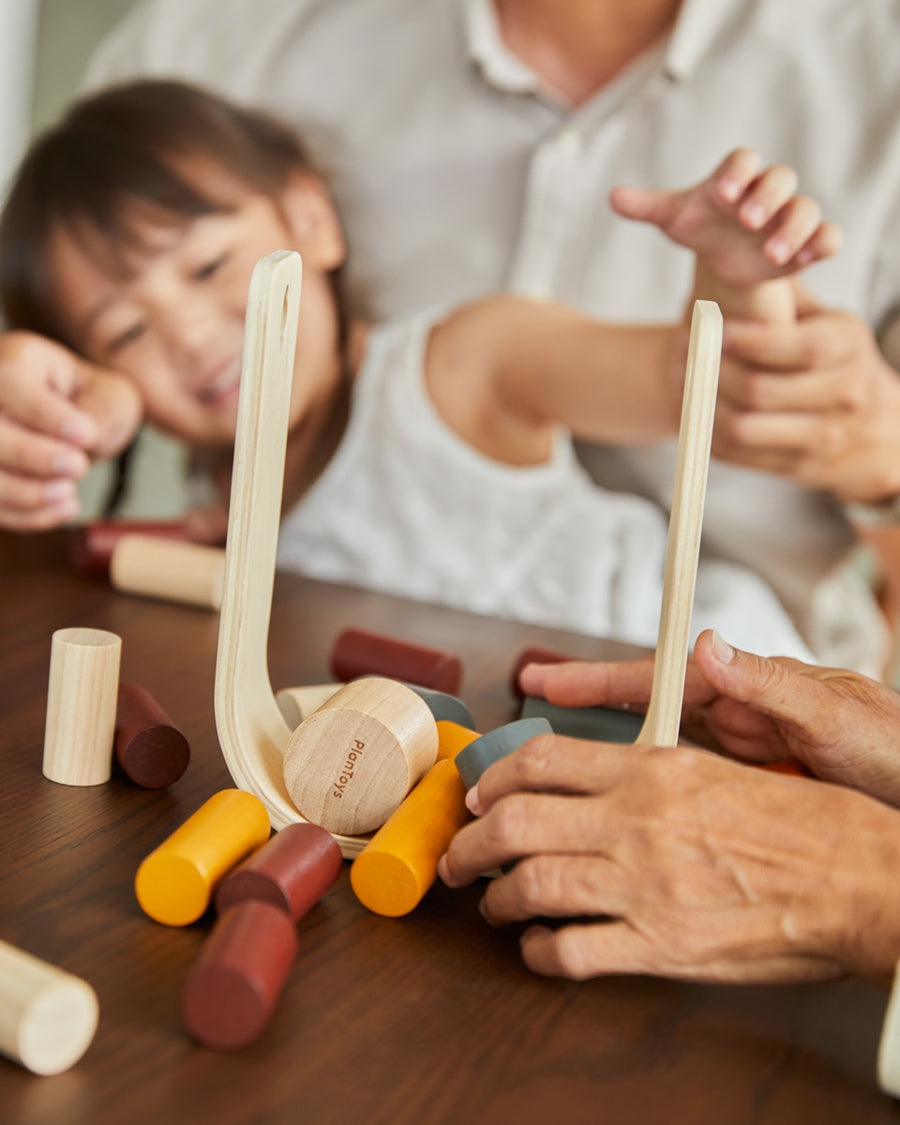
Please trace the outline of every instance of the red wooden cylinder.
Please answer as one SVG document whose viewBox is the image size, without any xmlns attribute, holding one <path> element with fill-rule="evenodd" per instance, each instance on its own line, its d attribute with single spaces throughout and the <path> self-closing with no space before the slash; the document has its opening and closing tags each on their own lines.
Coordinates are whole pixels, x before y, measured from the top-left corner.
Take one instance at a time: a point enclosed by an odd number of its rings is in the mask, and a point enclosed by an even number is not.
<svg viewBox="0 0 900 1125">
<path fill-rule="evenodd" d="M 118 541 L 126 534 L 143 534 L 178 540 L 188 540 L 184 520 L 169 520 L 165 521 L 108 519 L 92 521 L 70 528 L 67 535 L 68 552 L 71 564 L 78 571 L 87 574 L 108 575 L 111 556 Z"/>
<path fill-rule="evenodd" d="M 453 695 L 458 694 L 462 681 L 462 665 L 459 656 L 360 629 L 350 628 L 342 632 L 335 640 L 331 654 L 331 669 L 336 679 L 345 682 L 364 675 L 377 675 L 433 689 Z"/>
<path fill-rule="evenodd" d="M 180 1003 L 182 1020 L 189 1034 L 201 1044 L 214 1050 L 234 1050 L 249 1045 L 263 1032 L 273 1013 L 297 950 L 298 940 L 292 921 L 283 911 L 269 903 L 252 900 L 233 906 L 217 920 L 182 989 Z"/>
<path fill-rule="evenodd" d="M 114 747 L 116 761 L 129 779 L 144 788 L 157 789 L 173 784 L 186 771 L 190 758 L 190 750 L 186 738 L 147 690 L 135 683 L 120 683 L 119 687 Z"/>
<path fill-rule="evenodd" d="M 335 838 L 323 828 L 309 823 L 294 823 L 280 830 L 268 842 L 222 880 L 216 893 L 216 908 L 220 914 L 238 903 L 250 900 L 266 901 L 280 908 L 296 923 L 325 893 L 336 881 L 342 869 L 342 854 Z"/>
</svg>

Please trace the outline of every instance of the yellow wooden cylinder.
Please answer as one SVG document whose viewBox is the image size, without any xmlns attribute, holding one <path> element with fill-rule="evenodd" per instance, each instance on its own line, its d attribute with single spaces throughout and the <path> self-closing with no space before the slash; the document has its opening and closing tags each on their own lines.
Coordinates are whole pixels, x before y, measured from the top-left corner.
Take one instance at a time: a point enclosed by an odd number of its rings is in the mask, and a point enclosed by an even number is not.
<svg viewBox="0 0 900 1125">
<path fill-rule="evenodd" d="M 246 856 L 264 844 L 270 836 L 270 822 L 265 806 L 256 796 L 238 789 L 227 789 L 213 795 L 156 849 L 145 858 L 138 869 L 135 880 L 135 891 L 142 909 L 155 920 L 169 926 L 184 926 L 196 921 L 208 907 L 215 886 L 219 879 Z"/>
<path fill-rule="evenodd" d="M 421 900 L 436 878 L 437 863 L 455 834 L 470 817 L 465 805 L 465 789 L 452 758 L 445 758 L 433 766 L 353 862 L 350 874 L 351 884 L 359 901 L 374 913 L 394 917 L 409 913 Z"/>
<path fill-rule="evenodd" d="M 438 745 L 437 760 L 453 760 L 462 749 L 476 739 L 482 737 L 480 733 L 449 720 L 438 720 L 436 724 L 438 735 Z"/>
</svg>

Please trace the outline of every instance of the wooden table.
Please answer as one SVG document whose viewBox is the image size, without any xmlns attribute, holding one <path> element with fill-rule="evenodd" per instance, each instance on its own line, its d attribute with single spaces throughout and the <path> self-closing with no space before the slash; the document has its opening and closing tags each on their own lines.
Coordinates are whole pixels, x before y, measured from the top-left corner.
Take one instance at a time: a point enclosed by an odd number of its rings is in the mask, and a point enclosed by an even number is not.
<svg viewBox="0 0 900 1125">
<path fill-rule="evenodd" d="M 114 594 L 102 580 L 79 577 L 69 569 L 60 533 L 24 539 L 0 534 L 0 937 L 87 979 L 98 992 L 101 1016 L 97 1037 L 80 1063 L 62 1076 L 41 1079 L 0 1058 L 0 1121 L 5 1125 L 70 1125 L 322 1123 L 596 1123 L 874 1123 L 900 1120 L 900 1109 L 876 1090 L 875 1057 L 886 996 L 855 980 L 826 986 L 725 988 L 621 977 L 576 984 L 531 976 L 518 959 L 516 929 L 491 930 L 477 914 L 478 887 L 454 892 L 437 885 L 413 914 L 397 921 L 370 915 L 354 898 L 346 875 L 300 925 L 300 952 L 272 1023 L 257 1044 L 241 1052 L 221 1055 L 196 1046 L 181 1029 L 178 992 L 211 924 L 209 918 L 184 929 L 167 929 L 142 915 L 132 891 L 138 862 L 212 793 L 231 784 L 215 738 L 213 683 L 218 620 L 216 614 Z M 111 629 L 123 638 L 122 677 L 144 683 L 181 726 L 193 747 L 191 767 L 171 791 L 143 791 L 118 778 L 95 788 L 67 788 L 42 779 L 41 763 L 51 632 L 67 625 Z M 327 681 L 330 644 L 341 629 L 352 624 L 458 652 L 465 662 L 464 696 L 482 730 L 516 717 L 507 677 L 515 653 L 530 643 L 588 656 L 631 655 L 621 646 L 278 575 L 270 640 L 270 668 L 273 687 Z"/>
</svg>

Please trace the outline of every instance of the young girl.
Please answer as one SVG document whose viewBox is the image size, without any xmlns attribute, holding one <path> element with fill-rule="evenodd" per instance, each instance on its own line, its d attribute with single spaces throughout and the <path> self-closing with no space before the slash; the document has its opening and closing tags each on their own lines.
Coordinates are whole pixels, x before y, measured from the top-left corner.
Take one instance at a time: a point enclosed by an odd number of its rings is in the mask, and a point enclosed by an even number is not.
<svg viewBox="0 0 900 1125">
<path fill-rule="evenodd" d="M 273 120 L 177 83 L 142 82 L 109 90 L 83 102 L 32 148 L 13 186 L 0 227 L 0 295 L 9 325 L 0 365 L 0 508 L 8 525 L 38 528 L 74 515 L 72 484 L 92 457 L 110 455 L 126 445 L 142 417 L 227 464 L 235 428 L 247 286 L 254 262 L 276 248 L 297 249 L 304 260 L 304 277 L 290 418 L 279 564 L 309 575 L 651 646 L 656 640 L 666 539 L 666 515 L 646 500 L 599 490 L 575 462 L 569 434 L 609 443 L 652 441 L 677 431 L 681 385 L 662 379 L 669 331 L 603 325 L 562 307 L 500 295 L 373 329 L 347 317 L 339 292 L 345 245 L 328 193 L 291 132 Z M 620 192 L 613 202 L 623 213 L 654 222 L 699 251 L 698 288 L 714 284 L 719 302 L 791 301 L 787 274 L 835 250 L 835 233 L 777 168 L 762 172 L 755 154 L 739 150 L 699 187 L 681 193 Z M 773 593 L 756 575 L 730 563 L 700 561 L 692 631 L 714 626 L 740 647 L 810 659 L 809 650 Z"/>
</svg>

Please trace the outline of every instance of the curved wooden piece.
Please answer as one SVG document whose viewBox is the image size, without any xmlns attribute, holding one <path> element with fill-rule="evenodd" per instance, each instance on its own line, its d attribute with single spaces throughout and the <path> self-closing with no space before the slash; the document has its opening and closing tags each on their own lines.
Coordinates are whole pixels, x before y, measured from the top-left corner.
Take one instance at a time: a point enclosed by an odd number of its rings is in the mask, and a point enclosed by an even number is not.
<svg viewBox="0 0 900 1125">
<path fill-rule="evenodd" d="M 291 732 L 276 703 L 268 674 L 267 645 L 275 566 L 301 279 L 301 262 L 297 253 L 280 251 L 261 260 L 254 269 L 249 290 L 227 538 L 225 576 L 220 620 L 215 677 L 215 715 L 219 740 L 227 766 L 237 786 L 256 795 L 264 803 L 275 829 L 301 819 L 287 793 L 283 778 L 283 755 Z"/>
<path fill-rule="evenodd" d="M 650 702 L 645 720 L 634 743 L 667 746 L 676 746 L 679 732 L 690 627 L 721 356 L 723 324 L 721 311 L 713 301 L 696 301 L 693 310 L 679 437 L 672 505 L 669 522 L 662 603 Z"/>
<path fill-rule="evenodd" d="M 267 647 L 273 588 L 302 271 L 299 254 L 281 250 L 257 262 L 249 289 L 226 550 L 225 575 L 216 661 L 215 712 L 218 737 L 227 766 L 236 785 L 261 799 L 276 830 L 304 819 L 290 799 L 284 780 L 283 758 L 292 732 L 274 698 L 268 670 Z M 343 856 L 355 856 L 368 840 L 337 835 Z"/>
</svg>

